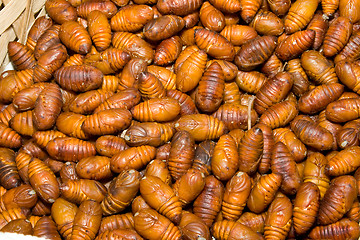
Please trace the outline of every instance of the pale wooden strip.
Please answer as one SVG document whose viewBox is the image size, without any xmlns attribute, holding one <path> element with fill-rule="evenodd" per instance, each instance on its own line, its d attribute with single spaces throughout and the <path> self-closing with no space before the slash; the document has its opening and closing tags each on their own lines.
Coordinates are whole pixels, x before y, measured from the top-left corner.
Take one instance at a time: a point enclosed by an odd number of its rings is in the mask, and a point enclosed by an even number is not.
<svg viewBox="0 0 360 240">
<path fill-rule="evenodd" d="M 39 12 L 41 9 L 41 12 L 43 7 L 44 7 L 46 0 L 33 0 L 32 3 L 32 11 L 35 13 Z"/>
<path fill-rule="evenodd" d="M 1 34 L 12 25 L 12 24 L 23 12 L 26 6 L 23 1 L 13 0 L 11 0 L 0 12 L 0 34 Z"/>
<path fill-rule="evenodd" d="M 31 7 L 32 5 L 31 0 L 25 0 L 24 3 L 26 6 L 24 12 L 13 22 L 12 26 L 18 38 L 20 43 L 24 43 L 26 38 L 27 33 L 26 29 L 27 30 L 28 23 L 30 20 L 35 18 L 32 16 Z M 3 0 L 3 2 L 5 5 L 5 6 L 11 2 L 11 0 Z"/>
<path fill-rule="evenodd" d="M 45 16 L 47 14 L 44 6 L 43 8 L 41 8 L 40 12 L 39 12 L 37 17 Z"/>
<path fill-rule="evenodd" d="M 21 28 L 21 32 L 20 36 L 18 33 L 19 42 L 23 44 L 25 44 L 28 31 L 27 32 L 29 24 L 31 21 L 31 19 L 35 19 L 34 18 L 32 10 L 32 0 L 26 0 L 26 7 L 24 12 L 21 17 L 23 17 L 23 24 Z"/>
</svg>

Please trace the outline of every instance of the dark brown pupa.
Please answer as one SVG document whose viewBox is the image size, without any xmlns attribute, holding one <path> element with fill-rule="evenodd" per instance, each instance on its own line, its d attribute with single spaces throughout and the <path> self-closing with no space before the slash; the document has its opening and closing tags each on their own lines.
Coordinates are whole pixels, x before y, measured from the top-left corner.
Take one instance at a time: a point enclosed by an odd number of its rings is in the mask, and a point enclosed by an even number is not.
<svg viewBox="0 0 360 240">
<path fill-rule="evenodd" d="M 217 59 L 232 61 L 234 59 L 235 55 L 235 51 L 234 47 L 231 42 L 230 42 L 224 37 L 218 33 L 216 32 L 201 28 L 195 30 L 195 42 L 197 46 L 201 49 L 205 50 L 209 55 Z"/>
<path fill-rule="evenodd" d="M 216 111 L 219 107 L 223 99 L 223 95 L 225 84 L 224 75 L 223 71 L 221 67 L 218 63 L 214 62 L 207 68 L 199 82 L 196 93 L 195 98 L 195 103 L 199 110 L 205 112 L 211 113 Z"/>
<path fill-rule="evenodd" d="M 35 64 L 35 58 L 31 49 L 30 50 L 27 46 L 22 44 L 18 42 L 13 41 L 8 43 L 8 50 L 9 56 L 11 60 L 15 66 L 17 70 L 22 70 L 26 69 L 33 68 Z"/>
<path fill-rule="evenodd" d="M 77 92 L 83 92 L 95 89 L 101 86 L 103 75 L 101 71 L 94 67 L 86 65 L 82 65 L 80 66 L 74 66 L 62 67 L 56 71 L 54 77 L 57 83 L 63 88 L 67 90 L 71 90 Z"/>
<path fill-rule="evenodd" d="M 276 36 L 262 36 L 249 41 L 240 47 L 242 48 L 236 53 L 235 59 L 235 63 L 239 68 L 240 70 L 245 71 L 249 71 L 254 69 L 258 66 L 264 63 L 272 54 L 275 49 L 276 45 Z"/>
</svg>

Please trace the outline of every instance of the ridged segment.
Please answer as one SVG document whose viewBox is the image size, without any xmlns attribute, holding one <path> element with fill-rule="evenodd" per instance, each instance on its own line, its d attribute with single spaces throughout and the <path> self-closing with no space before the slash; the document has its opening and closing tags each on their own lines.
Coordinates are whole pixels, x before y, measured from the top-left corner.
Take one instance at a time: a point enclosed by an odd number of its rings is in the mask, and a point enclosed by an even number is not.
<svg viewBox="0 0 360 240">
<path fill-rule="evenodd" d="M 115 229 L 113 230 L 107 231 L 99 233 L 95 239 L 96 240 L 107 240 L 111 239 L 115 240 L 130 239 L 142 239 L 142 238 L 135 230 L 131 229 Z"/>
<path fill-rule="evenodd" d="M 59 43 L 57 43 L 48 48 L 38 59 L 37 63 L 34 67 L 34 77 L 33 75 L 34 82 L 42 82 L 49 81 L 52 77 L 55 71 L 59 69 L 67 58 L 68 57 L 66 48 L 63 44 Z"/>
<path fill-rule="evenodd" d="M 15 148 L 16 148 L 20 147 L 22 143 L 22 139 L 20 135 L 13 130 L 2 123 L 0 123 L 0 145 L 4 147 Z"/>
<path fill-rule="evenodd" d="M 233 176 L 227 184 L 225 190 L 222 205 L 222 209 L 223 217 L 228 220 L 236 221 L 240 217 L 245 206 L 251 189 L 251 182 L 250 178 L 246 173 L 242 172 L 238 172 L 237 174 Z"/>
<path fill-rule="evenodd" d="M 241 140 L 239 146 L 239 169 L 240 171 L 248 173 L 250 175 L 256 172 L 260 161 L 263 150 L 263 145 L 264 143 L 263 138 L 263 134 L 261 129 L 256 127 L 257 128 L 252 128 L 246 132 L 242 139 Z"/>
<path fill-rule="evenodd" d="M 78 209 L 78 207 L 74 204 L 67 201 L 62 198 L 58 198 L 54 203 L 52 206 L 51 213 L 55 223 L 57 224 L 57 228 L 60 234 L 67 240 L 69 240 L 71 236 L 74 218 Z"/>
<path fill-rule="evenodd" d="M 171 146 L 170 151 L 168 162 L 168 166 L 170 173 L 174 180 L 178 180 L 181 176 L 185 174 L 192 164 L 192 161 L 195 155 L 195 143 L 193 138 L 189 132 L 183 131 L 178 131 L 174 136 L 171 142 Z"/>
<path fill-rule="evenodd" d="M 111 157 L 120 152 L 129 148 L 126 144 L 124 139 L 122 138 L 111 135 L 106 135 L 98 138 L 95 143 L 96 151 L 101 155 L 108 156 L 106 157 Z"/>
<path fill-rule="evenodd" d="M 348 174 L 356 170 L 360 164 L 360 147 L 358 146 L 353 146 L 345 149 L 341 151 L 328 161 L 326 168 L 326 173 L 330 176 L 336 176 Z"/>
<path fill-rule="evenodd" d="M 309 114 L 313 114 L 325 109 L 328 104 L 336 100 L 340 97 L 344 90 L 344 86 L 342 84 L 336 83 L 332 83 L 334 84 L 325 84 L 318 86 L 311 90 L 307 93 L 300 97 L 299 101 L 298 102 L 299 110 L 304 113 Z"/>
<path fill-rule="evenodd" d="M 216 32 L 201 28 L 195 30 L 195 42 L 197 46 L 211 56 L 217 59 L 224 60 L 232 61 L 234 59 L 235 55 L 235 51 L 234 47 L 231 42 L 230 42 L 224 37 L 218 33 Z"/>
<path fill-rule="evenodd" d="M 162 83 L 165 89 L 168 90 L 175 90 L 176 88 L 176 74 L 173 72 L 164 67 L 162 67 L 154 65 L 151 65 L 147 67 L 147 71 L 151 73 L 157 77 Z"/>
<path fill-rule="evenodd" d="M 335 57 L 334 62 L 337 63 L 341 61 L 342 60 L 347 60 L 351 61 L 356 60 L 360 57 L 360 32 L 358 31 L 351 36 L 348 42 L 340 53 Z"/>
<path fill-rule="evenodd" d="M 326 109 L 326 118 L 331 121 L 339 123 L 340 122 L 346 122 L 348 121 L 357 119 L 360 115 L 360 100 L 356 98 L 351 98 L 349 99 L 343 99 L 335 101 L 329 104 Z"/>
<path fill-rule="evenodd" d="M 257 93 L 260 89 L 267 79 L 265 75 L 257 71 L 252 71 L 248 72 L 242 71 L 238 71 L 238 73 L 235 80 L 240 89 L 246 92 L 251 93 Z"/>
<path fill-rule="evenodd" d="M 77 92 L 83 92 L 95 89 L 101 86 L 103 75 L 101 71 L 96 68 L 91 66 L 85 65 L 77 66 L 73 66 L 63 67 L 56 71 L 54 76 L 57 83 L 63 88 L 67 90 L 71 90 Z"/>
<path fill-rule="evenodd" d="M 30 111 L 22 112 L 18 113 L 13 117 L 9 123 L 11 128 L 15 130 L 18 133 L 22 135 L 31 136 L 33 135 L 36 130 L 33 119 L 33 112 L 32 110 Z"/>
<path fill-rule="evenodd" d="M 228 0 L 224 1 L 218 0 L 211 0 L 210 3 L 216 7 L 218 9 L 223 12 L 228 13 L 235 13 L 241 10 L 241 3 L 240 1 Z"/>
<path fill-rule="evenodd" d="M 162 237 L 161 240 L 172 240 L 181 239 L 182 237 L 181 233 L 178 228 L 174 225 L 170 225 L 167 229 L 165 233 Z"/>
<path fill-rule="evenodd" d="M 290 230 L 292 223 L 292 204 L 290 201 L 290 199 L 285 196 L 277 196 L 272 202 L 268 209 L 266 218 L 265 219 L 264 235 L 266 240 L 269 239 L 285 239 L 288 234 Z"/>
<path fill-rule="evenodd" d="M 89 199 L 94 200 L 98 202 L 101 202 L 104 198 L 106 193 L 106 189 L 101 183 L 94 180 L 82 179 L 78 179 L 80 180 L 70 180 L 66 182 L 64 182 L 61 186 L 61 191 L 62 197 L 71 202 L 79 204 L 84 201 Z"/>
<path fill-rule="evenodd" d="M 228 83 L 225 83 L 223 98 L 223 100 L 224 104 L 239 103 L 240 103 L 242 93 L 240 92 L 239 88 L 236 83 L 237 82 L 232 82 Z"/>
<path fill-rule="evenodd" d="M 119 86 L 119 78 L 115 76 L 111 75 L 107 75 L 103 77 L 103 81 L 101 87 L 102 90 L 107 92 L 111 92 L 115 93 L 117 90 Z"/>
<path fill-rule="evenodd" d="M 235 174 L 238 169 L 239 165 L 239 155 L 237 145 L 235 141 L 232 136 L 226 134 L 221 136 L 218 141 L 215 147 L 211 164 L 213 174 L 220 180 L 228 180 Z"/>
<path fill-rule="evenodd" d="M 81 4 L 78 5 L 76 9 L 79 16 L 86 19 L 90 13 L 97 10 L 103 12 L 106 16 L 108 18 L 112 17 L 117 12 L 117 8 L 115 4 L 111 1 L 93 0 L 95 1 L 80 1 Z"/>
<path fill-rule="evenodd" d="M 34 67 L 36 62 L 35 58 L 33 54 L 33 51 L 29 49 L 26 45 L 22 45 L 21 43 L 17 42 L 9 42 L 8 46 L 8 50 L 10 59 L 16 67 L 19 70 L 30 69 Z"/>
<path fill-rule="evenodd" d="M 146 145 L 141 145 L 143 146 L 129 148 L 113 156 L 110 163 L 111 169 L 114 172 L 120 173 L 122 171 L 128 169 L 133 169 L 138 170 L 142 168 L 148 164 L 152 159 L 154 159 L 156 152 L 156 148 L 152 146 Z"/>
<path fill-rule="evenodd" d="M 314 42 L 315 38 L 315 31 L 311 30 L 304 30 L 302 31 L 298 31 L 294 33 L 288 37 L 279 44 L 275 50 L 276 55 L 277 55 L 281 60 L 286 61 L 293 59 L 297 57 L 312 46 Z"/>
<path fill-rule="evenodd" d="M 107 18 L 105 14 L 99 11 L 95 10 L 90 13 L 87 20 L 88 20 L 88 31 L 95 46 L 96 46 L 97 50 L 102 51 L 106 49 L 110 46 L 111 42 L 111 28 Z"/>
<path fill-rule="evenodd" d="M 180 240 L 182 237 L 179 229 L 167 218 L 160 214 L 156 211 L 152 209 L 144 209 L 134 214 L 134 223 L 136 231 L 140 234 L 145 238 L 149 239 L 154 238 L 162 240 Z"/>
<path fill-rule="evenodd" d="M 331 133 L 326 129 L 317 125 L 315 122 L 311 122 L 310 120 L 300 119 L 300 116 L 299 118 L 295 118 L 291 123 L 291 129 L 299 139 L 307 145 L 313 147 L 318 150 L 322 150 L 331 149 L 333 142 L 333 137 Z M 318 140 L 322 139 L 322 141 Z"/>
<path fill-rule="evenodd" d="M 230 234 L 231 231 L 235 224 L 235 222 L 231 221 L 223 221 L 221 222 L 217 222 L 213 225 L 212 230 L 212 232 L 215 238 L 218 239 L 227 239 Z"/>
<path fill-rule="evenodd" d="M 140 30 L 144 27 L 146 23 L 153 19 L 153 15 L 154 15 L 152 8 L 146 5 L 129 5 L 131 6 L 122 7 L 116 14 L 116 15 L 111 18 L 111 26 L 112 30 L 118 32 L 122 31 L 127 32 L 136 32 Z"/>
<path fill-rule="evenodd" d="M 50 156 L 57 160 L 67 161 L 71 161 L 76 162 L 83 158 L 92 156 L 96 154 L 95 147 L 93 143 L 74 138 L 70 137 L 64 138 L 56 138 L 52 140 L 47 144 L 46 149 Z"/>
<path fill-rule="evenodd" d="M 180 112 L 180 106 L 177 100 L 170 98 L 155 98 L 142 102 L 131 109 L 132 115 L 133 113 L 133 118 L 142 122 L 154 121 L 159 122 L 164 122 L 173 120 L 177 117 Z"/>
<path fill-rule="evenodd" d="M 355 92 L 358 93 L 360 92 L 360 68 L 357 64 L 347 61 L 342 61 L 338 63 L 337 63 L 335 68 L 336 72 L 338 75 L 341 82 L 342 83 Z"/>
<path fill-rule="evenodd" d="M 140 176 L 139 172 L 138 172 L 133 169 L 121 172 L 116 179 L 114 179 L 110 185 L 108 192 L 104 200 L 102 201 L 101 206 L 104 215 L 109 215 L 121 212 L 129 205 L 138 192 L 140 184 Z"/>
<path fill-rule="evenodd" d="M 31 155 L 24 152 L 19 152 L 15 158 L 16 165 L 19 172 L 19 174 L 21 178 L 24 182 L 29 183 L 28 170 L 28 166 L 30 161 L 32 157 Z"/>
<path fill-rule="evenodd" d="M 17 92 L 21 91 L 21 90 L 31 86 L 33 83 L 33 69 L 25 69 L 27 70 L 16 71 L 12 70 L 3 72 L 1 75 L 0 88 L 1 92 L 0 97 L 0 101 L 3 103 L 10 103 Z"/>
<path fill-rule="evenodd" d="M 260 0 L 240 0 L 240 3 L 242 7 L 241 12 L 240 14 L 242 18 L 246 23 L 250 23 L 250 22 L 254 17 L 260 8 L 262 4 L 262 1 Z"/>
<path fill-rule="evenodd" d="M 175 223 L 179 223 L 181 218 L 182 206 L 178 198 L 172 188 L 163 182 L 160 178 L 153 176 L 145 176 L 140 182 L 140 191 L 141 195 L 149 206 L 155 209 L 161 214 L 165 216 Z"/>
<path fill-rule="evenodd" d="M 172 37 L 164 40 L 160 43 L 156 49 L 154 59 L 154 64 L 159 65 L 166 65 L 176 60 L 182 50 L 182 44 L 181 40 L 178 36 L 174 36 Z"/>
<path fill-rule="evenodd" d="M 272 129 L 268 126 L 264 124 L 260 123 L 256 125 L 262 130 L 263 136 L 263 140 L 264 144 L 263 151 L 260 162 L 258 168 L 259 173 L 264 174 L 268 172 L 270 168 L 271 158 L 271 156 L 275 142 Z"/>
<path fill-rule="evenodd" d="M 300 186 L 301 182 L 301 178 L 297 169 L 296 164 L 293 157 L 287 147 L 281 142 L 277 142 L 274 147 L 274 149 L 271 158 L 271 171 L 281 175 L 283 180 L 281 188 L 284 192 L 291 195 L 295 194 Z"/>
<path fill-rule="evenodd" d="M 309 237 L 313 239 L 325 239 L 334 238 L 335 235 L 337 239 L 342 240 L 350 240 L 348 239 L 354 240 L 358 239 L 358 238 L 360 234 L 360 228 L 357 222 L 356 222 L 345 218 L 335 223 L 325 226 L 317 226 L 313 228 L 313 230 L 309 233 Z"/>
<path fill-rule="evenodd" d="M 89 135 L 83 131 L 82 127 L 84 122 L 87 118 L 88 117 L 84 115 L 71 112 L 62 112 L 58 117 L 56 122 L 56 126 L 57 130 L 68 136 L 81 139 L 84 140 L 89 138 Z"/>
<path fill-rule="evenodd" d="M 208 117 L 208 127 L 209 125 L 208 138 L 211 139 L 215 139 L 221 136 L 224 131 L 225 128 L 224 123 L 219 120 L 215 118 Z"/>
<path fill-rule="evenodd" d="M 0 215 L 0 228 L 2 228 L 8 223 L 13 220 L 20 219 L 26 219 L 26 215 L 25 214 L 22 210 L 21 208 L 13 208 L 6 211 L 1 212 Z"/>
<path fill-rule="evenodd" d="M 13 102 L 8 110 L 10 110 L 14 109 L 13 111 L 17 110 L 20 111 L 25 111 L 33 109 L 35 106 L 36 101 L 41 92 L 48 84 L 46 83 L 37 83 L 28 88 L 26 88 L 17 93 L 14 97 Z M 7 113 L 11 114 L 13 113 L 9 112 Z"/>
<path fill-rule="evenodd" d="M 153 98 L 162 98 L 166 96 L 166 91 L 163 85 L 157 77 L 152 74 L 148 72 L 143 72 L 139 74 L 139 79 L 138 77 L 139 84 L 138 89 L 144 100 L 147 100 Z"/>
<path fill-rule="evenodd" d="M 28 168 L 28 174 L 31 185 L 37 193 L 41 198 L 43 200 L 48 203 L 52 203 L 58 198 L 60 194 L 59 185 L 55 175 L 50 168 L 45 165 L 40 159 L 34 158 L 30 161 Z"/>
<path fill-rule="evenodd" d="M 323 46 L 324 50 L 323 51 L 325 56 L 327 57 L 331 57 L 335 55 L 347 44 L 350 37 L 352 33 L 352 25 L 349 19 L 345 17 L 339 17 L 334 20 L 334 21 L 329 27 L 329 28 L 325 36 Z"/>
<path fill-rule="evenodd" d="M 220 65 L 216 62 L 213 62 L 207 69 L 203 74 L 200 80 L 198 85 L 197 90 L 195 97 L 195 102 L 199 110 L 203 112 L 208 112 L 208 113 L 216 111 L 222 103 L 225 84 L 225 79 L 223 71 Z"/>
<path fill-rule="evenodd" d="M 296 162 L 298 162 L 302 161 L 305 157 L 307 153 L 307 151 L 306 147 L 303 142 L 301 142 L 291 130 L 286 128 L 278 128 L 273 130 L 273 133 L 275 142 L 279 141 L 284 143 L 288 148 L 293 156 Z"/>
<path fill-rule="evenodd" d="M 295 102 L 289 101 L 283 101 L 272 106 L 265 111 L 261 116 L 259 120 L 259 122 L 265 124 L 273 129 L 286 126 L 298 113 L 297 105 Z"/>
<path fill-rule="evenodd" d="M 325 167 L 328 161 L 327 160 L 323 154 L 319 153 L 314 153 L 310 155 L 309 156 L 305 162 L 304 173 L 304 182 L 311 182 L 315 183 L 318 187 L 320 191 L 320 198 L 322 199 L 325 193 L 329 187 L 330 185 L 330 177 L 325 174 Z"/>
<path fill-rule="evenodd" d="M 10 104 L 4 108 L 0 113 L 0 123 L 2 123 L 6 125 L 7 126 L 9 126 L 9 123 L 12 118 L 16 115 L 17 111 L 14 105 L 15 104 Z"/>
<path fill-rule="evenodd" d="M 60 43 L 59 34 L 60 29 L 60 25 L 55 24 L 50 27 L 40 36 L 34 50 L 34 55 L 36 59 L 39 59 L 41 55 L 46 52 L 49 48 L 57 44 L 58 43 Z"/>
<path fill-rule="evenodd" d="M 70 103 L 69 108 L 69 110 L 75 113 L 82 114 L 89 114 L 93 112 L 97 107 L 107 99 L 115 94 L 114 93 L 113 91 L 109 91 L 102 89 L 96 89 L 98 90 L 93 90 L 77 95 L 74 100 Z"/>
<path fill-rule="evenodd" d="M 238 222 L 248 227 L 254 231 L 259 233 L 263 233 L 264 231 L 265 220 L 266 216 L 266 212 L 260 214 L 256 214 L 251 212 L 244 212 L 237 221 Z"/>
<path fill-rule="evenodd" d="M 255 184 L 250 193 L 249 198 L 247 202 L 247 206 L 251 211 L 255 213 L 259 213 L 263 212 L 266 207 L 271 203 L 274 198 L 276 193 L 280 186 L 282 182 L 282 177 L 278 174 L 272 173 L 270 174 L 264 175 L 259 178 L 259 179 Z"/>
<path fill-rule="evenodd" d="M 296 30 L 300 30 L 305 26 L 307 25 L 309 19 L 305 18 L 307 17 L 305 16 L 300 15 L 296 12 L 289 11 L 287 15 L 286 16 L 285 23 L 285 27 L 287 34 L 295 32 Z"/>
<path fill-rule="evenodd" d="M 320 192 L 318 187 L 313 183 L 303 183 L 298 190 L 294 203 L 293 214 L 293 224 L 295 231 L 299 234 L 303 234 L 311 228 L 315 222 L 319 207 L 320 196 Z"/>
<path fill-rule="evenodd" d="M 337 83 L 338 81 L 338 77 L 333 66 L 331 62 L 318 52 L 311 50 L 302 54 L 301 59 L 301 63 L 306 72 L 313 81 L 317 84 L 328 84 Z"/>
<path fill-rule="evenodd" d="M 141 98 L 140 92 L 137 89 L 133 88 L 128 88 L 124 90 L 122 90 L 111 96 L 102 102 L 99 106 L 95 108 L 94 113 L 104 110 L 119 108 L 122 109 L 130 109 L 136 105 L 140 102 Z"/>
<path fill-rule="evenodd" d="M 121 131 L 125 129 L 130 125 L 132 118 L 130 111 L 123 109 L 111 109 L 107 110 L 100 111 L 87 117 L 84 122 L 82 126 L 82 130 L 86 133 L 90 135 L 99 135 L 114 134 Z"/>
<path fill-rule="evenodd" d="M 84 62 L 89 64 L 99 69 L 104 74 L 113 74 L 117 72 L 122 69 L 131 58 L 130 54 L 124 50 L 110 47 L 105 50 L 97 55 L 96 53 L 93 57 L 94 58 L 92 61 L 91 57 L 87 58 L 85 58 Z"/>
<path fill-rule="evenodd" d="M 289 61 L 286 67 L 286 71 L 288 71 L 290 73 L 295 72 L 299 72 L 303 78 L 308 80 L 308 77 L 303 68 L 302 69 L 301 60 L 299 59 L 293 59 Z"/>
<path fill-rule="evenodd" d="M 121 49 L 129 53 L 132 57 L 133 58 L 138 58 L 143 59 L 146 63 L 150 64 L 154 57 L 154 52 L 150 44 L 136 35 L 128 32 L 117 32 L 113 35 L 112 42 L 113 46 L 117 48 Z"/>
<path fill-rule="evenodd" d="M 187 92 L 195 88 L 198 84 L 202 76 L 206 66 L 207 56 L 207 55 L 204 51 L 200 50 L 191 54 L 182 64 L 176 74 L 176 87 L 179 91 L 183 92 Z"/>
<path fill-rule="evenodd" d="M 14 151 L 8 148 L 0 148 L 0 156 L 1 154 L 0 163 L 0 182 L 3 187 L 7 189 L 13 189 L 17 187 L 21 184 L 21 182 L 17 167 L 15 160 L 15 155 Z M 17 196 L 15 196 L 13 201 L 17 201 Z M 21 199 L 21 195 L 19 198 Z M 26 201 L 26 199 L 23 200 Z"/>
<path fill-rule="evenodd" d="M 342 175 L 344 176 L 337 177 L 333 179 L 328 190 L 325 194 L 323 199 L 320 204 L 318 216 L 318 223 L 321 225 L 326 225 L 337 222 L 339 220 L 343 217 L 345 213 L 349 211 L 353 203 L 357 196 L 356 181 L 354 177 L 349 175 Z"/>
<path fill-rule="evenodd" d="M 81 65 L 85 62 L 84 61 L 85 56 L 80 54 L 74 54 L 70 56 L 69 56 L 67 60 L 66 60 L 63 65 L 64 67 L 66 66 Z"/>
<path fill-rule="evenodd" d="M 107 231 L 110 231 L 116 229 L 134 229 L 134 218 L 132 213 L 130 212 L 128 213 L 121 214 L 109 216 L 107 217 L 103 217 L 101 223 L 100 227 L 99 232 L 100 233 Z"/>
<path fill-rule="evenodd" d="M 173 14 L 183 16 L 187 15 L 193 12 L 199 8 L 203 2 L 202 0 L 193 0 L 181 1 L 177 0 L 175 1 L 165 0 L 162 0 L 158 1 L 156 6 L 160 12 L 160 13 L 165 14 Z"/>
<path fill-rule="evenodd" d="M 91 200 L 87 200 L 82 202 L 75 216 L 72 233 L 71 240 L 90 240 L 95 239 L 97 233 L 100 226 L 102 215 L 102 210 L 99 203 Z"/>
<path fill-rule="evenodd" d="M 322 9 L 324 14 L 329 17 L 332 16 L 337 9 L 339 5 L 340 0 L 322 0 L 321 3 Z"/>
<path fill-rule="evenodd" d="M 275 104 L 278 103 L 285 98 L 289 91 L 290 91 L 293 84 L 293 80 L 290 74 L 285 72 L 282 72 L 277 74 L 274 78 L 269 79 L 259 90 L 256 95 L 254 102 L 254 108 L 259 114 L 263 114 L 266 110 Z"/>
<path fill-rule="evenodd" d="M 77 22 L 73 21 L 67 21 L 61 25 L 59 33 L 59 37 L 64 45 L 65 45 L 69 48 L 77 53 L 84 54 L 88 53 L 90 50 L 92 44 L 90 35 L 89 34 L 87 30 L 81 25 Z"/>
<path fill-rule="evenodd" d="M 45 130 L 49 129 L 54 125 L 59 114 L 60 114 L 63 103 L 62 98 L 62 94 L 58 85 L 49 83 L 45 88 L 39 95 L 36 101 L 33 113 L 33 119 L 36 129 L 41 130 Z"/>
<path fill-rule="evenodd" d="M 203 190 L 193 203 L 193 213 L 197 216 L 201 218 L 208 227 L 210 227 L 214 221 L 217 215 L 221 209 L 221 203 L 223 198 L 224 192 L 224 187 L 222 183 L 213 176 L 209 176 L 205 178 L 205 186 Z"/>
<path fill-rule="evenodd" d="M 28 36 L 26 42 L 26 46 L 33 51 L 34 51 L 36 45 L 38 40 L 43 33 L 50 27 L 51 27 L 53 23 L 51 19 L 44 16 L 37 18 L 34 23 L 31 27 L 29 31 Z"/>
<path fill-rule="evenodd" d="M 301 0 L 293 3 L 290 8 L 289 11 L 285 17 L 284 23 L 285 25 L 285 30 L 287 34 L 291 34 L 295 32 L 303 29 L 311 20 L 314 15 L 317 8 L 319 2 L 315 0 Z"/>
</svg>

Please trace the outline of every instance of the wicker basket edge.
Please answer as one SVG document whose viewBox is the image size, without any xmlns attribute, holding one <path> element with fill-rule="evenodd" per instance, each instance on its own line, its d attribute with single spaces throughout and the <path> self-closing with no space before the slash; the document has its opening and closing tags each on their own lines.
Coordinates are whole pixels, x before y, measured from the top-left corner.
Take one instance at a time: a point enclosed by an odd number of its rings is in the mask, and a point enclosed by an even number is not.
<svg viewBox="0 0 360 240">
<path fill-rule="evenodd" d="M 7 52 L 7 44 L 12 41 L 16 40 L 22 43 L 25 43 L 28 31 L 34 22 L 36 18 L 45 15 L 45 4 L 46 0 L 0 0 L 3 6 L 0 12 L 0 46 L 2 46 L 0 49 L 0 72 L 3 72 L 5 68 L 7 68 L 10 62 Z"/>
</svg>

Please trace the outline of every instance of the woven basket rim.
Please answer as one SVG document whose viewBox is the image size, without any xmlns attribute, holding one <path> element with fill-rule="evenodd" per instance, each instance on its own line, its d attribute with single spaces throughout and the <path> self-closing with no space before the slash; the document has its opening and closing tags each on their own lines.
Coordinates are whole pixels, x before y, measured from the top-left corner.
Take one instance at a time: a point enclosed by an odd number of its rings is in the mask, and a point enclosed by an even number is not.
<svg viewBox="0 0 360 240">
<path fill-rule="evenodd" d="M 29 29 L 37 18 L 45 15 L 45 4 L 46 0 L 0 0 L 3 6 L 3 7 L 0 11 L 0 46 L 5 46 L 2 48 L 0 48 L 0 71 L 2 72 L 9 67 L 9 62 L 10 62 L 7 51 L 7 46 L 9 42 L 13 41 L 17 41 L 23 44 L 26 42 L 27 33 Z"/>
</svg>

